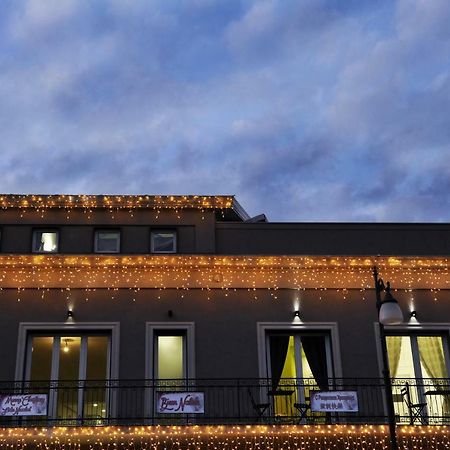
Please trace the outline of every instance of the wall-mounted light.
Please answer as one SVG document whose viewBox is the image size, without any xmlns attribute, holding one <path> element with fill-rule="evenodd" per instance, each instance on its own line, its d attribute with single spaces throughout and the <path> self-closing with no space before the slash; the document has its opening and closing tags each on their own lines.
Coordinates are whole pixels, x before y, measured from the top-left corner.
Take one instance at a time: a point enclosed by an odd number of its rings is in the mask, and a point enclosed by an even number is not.
<svg viewBox="0 0 450 450">
<path fill-rule="evenodd" d="M 168 317 L 171 317 L 169 318 L 173 317 L 173 311 L 172 310 L 168 310 Z"/>
<path fill-rule="evenodd" d="M 299 310 L 296 310 L 294 313 L 294 318 L 300 318 L 300 314 Z"/>
<path fill-rule="evenodd" d="M 411 310 L 410 316 L 411 318 L 415 318 L 416 320 L 417 316 L 417 313 L 414 309 L 412 312 Z"/>
<path fill-rule="evenodd" d="M 73 319 L 73 313 L 72 309 L 69 308 L 67 311 L 67 318 L 69 319 Z"/>
</svg>

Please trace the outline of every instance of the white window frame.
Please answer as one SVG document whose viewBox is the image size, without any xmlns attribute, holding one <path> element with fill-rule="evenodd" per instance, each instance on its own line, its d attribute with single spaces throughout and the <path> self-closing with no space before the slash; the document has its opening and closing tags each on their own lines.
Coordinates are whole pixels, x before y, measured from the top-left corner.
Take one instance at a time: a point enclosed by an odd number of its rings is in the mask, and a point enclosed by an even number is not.
<svg viewBox="0 0 450 450">
<path fill-rule="evenodd" d="M 268 365 L 267 356 L 269 353 L 269 337 L 271 332 L 285 332 L 290 334 L 314 332 L 322 332 L 329 336 L 329 345 L 326 345 L 327 365 L 329 376 L 333 374 L 335 378 L 342 378 L 342 367 L 338 328 L 337 322 L 315 322 L 303 323 L 281 322 L 257 322 L 257 329 L 258 354 L 259 370 L 259 378 L 266 378 L 271 374 Z M 259 394 L 261 402 L 266 403 L 270 403 L 266 390 L 260 390 Z M 300 401 L 304 402 L 303 394 L 303 390 L 300 390 L 299 395 Z"/>
<path fill-rule="evenodd" d="M 186 379 L 195 379 L 195 326 L 194 322 L 146 322 L 145 345 L 145 379 L 153 379 L 155 364 L 155 338 L 161 330 L 163 332 L 168 332 L 172 331 L 185 333 L 185 355 L 186 367 L 184 368 Z M 147 417 L 154 415 L 154 389 L 146 389 L 145 398 L 145 403 L 144 412 Z"/>
<path fill-rule="evenodd" d="M 97 229 L 96 231 L 95 229 L 94 248 L 94 253 L 107 254 L 115 254 L 120 253 L 121 245 L 121 230 L 113 229 Z M 105 250 L 101 250 L 98 248 L 99 244 L 99 234 L 102 233 L 117 233 L 118 237 L 117 242 L 117 246 L 116 250 L 111 250 L 107 251 Z"/>
<path fill-rule="evenodd" d="M 447 343 L 450 343 L 450 323 L 405 323 L 405 324 L 386 326 L 384 327 L 385 337 L 391 334 L 397 334 L 408 336 L 414 335 L 419 336 L 423 333 L 424 335 L 436 333 L 436 335 L 441 335 L 446 337 Z M 380 337 L 380 330 L 378 322 L 374 322 L 374 328 L 375 332 L 377 359 L 380 379 L 383 377 L 383 361 Z M 450 370 L 450 355 L 448 345 L 444 345 L 444 354 L 447 370 Z M 420 362 L 418 360 L 417 355 L 413 355 L 414 372 L 421 374 Z M 419 401 L 426 403 L 423 386 L 419 386 L 418 395 Z M 386 415 L 387 413 L 387 406 L 385 396 L 383 396 L 383 406 Z M 414 341 L 417 345 L 417 340 L 411 340 L 412 346 L 414 346 Z M 418 348 L 412 348 L 412 352 L 418 352 Z M 425 406 L 425 415 L 429 415 Z"/>
<path fill-rule="evenodd" d="M 104 332 L 110 334 L 109 361 L 109 379 L 114 380 L 118 378 L 119 370 L 119 354 L 120 322 L 89 322 L 71 323 L 63 322 L 59 323 L 55 322 L 21 322 L 19 326 L 15 378 L 16 382 L 23 382 L 27 380 L 25 370 L 27 361 L 26 360 L 30 353 L 27 354 L 27 343 L 30 335 L 43 332 L 56 335 L 67 334 L 89 334 L 89 332 Z M 109 396 L 108 417 L 115 417 L 117 409 L 117 402 L 115 390 L 113 390 Z M 49 399 L 49 417 L 55 414 L 56 398 Z M 80 363 L 80 375 L 85 370 Z M 60 355 L 53 354 L 53 359 Z M 60 346 L 60 340 L 56 345 Z M 52 374 L 52 379 L 56 374 Z M 57 365 L 52 364 L 54 368 Z"/>
<path fill-rule="evenodd" d="M 35 228 L 31 231 L 33 232 L 32 239 L 32 253 L 39 254 L 52 254 L 57 253 L 59 252 L 60 242 L 60 230 L 55 228 Z M 37 234 L 39 233 L 55 233 L 56 235 L 57 246 L 55 250 L 51 251 L 44 251 L 36 250 L 37 245 L 38 243 L 37 238 Z"/>
<path fill-rule="evenodd" d="M 145 375 L 146 379 L 152 379 L 154 374 L 155 354 L 154 341 L 155 343 L 155 336 L 157 336 L 159 331 L 168 332 L 172 331 L 177 332 L 183 332 L 185 336 L 185 361 L 186 359 L 185 375 L 187 379 L 195 378 L 195 326 L 194 322 L 146 322 L 146 346 Z"/>
<path fill-rule="evenodd" d="M 430 334 L 436 333 L 436 335 L 441 335 L 446 337 L 446 341 L 450 344 L 450 323 L 418 323 L 416 324 L 403 324 L 384 327 L 386 336 L 393 334 L 399 334 L 407 336 L 415 335 L 418 336 Z M 374 326 L 375 333 L 374 334 L 376 340 L 377 358 L 380 378 L 383 376 L 383 370 L 382 353 L 380 339 L 379 323 L 375 321 Z M 448 346 L 444 346 L 444 354 L 448 370 L 450 371 L 450 355 Z"/>
<path fill-rule="evenodd" d="M 177 232 L 176 230 L 168 229 L 153 229 L 155 230 L 151 230 L 150 235 L 151 249 L 150 247 L 151 253 L 160 254 L 168 254 L 177 253 Z M 155 250 L 154 245 L 154 236 L 155 234 L 159 234 L 162 233 L 169 233 L 173 234 L 173 250 L 167 251 L 159 251 Z"/>
</svg>

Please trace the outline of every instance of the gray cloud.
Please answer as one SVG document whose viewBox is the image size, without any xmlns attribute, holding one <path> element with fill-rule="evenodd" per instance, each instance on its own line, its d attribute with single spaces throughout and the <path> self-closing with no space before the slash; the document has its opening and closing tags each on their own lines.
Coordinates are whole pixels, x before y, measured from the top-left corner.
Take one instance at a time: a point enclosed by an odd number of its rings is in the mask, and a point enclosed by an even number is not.
<svg viewBox="0 0 450 450">
<path fill-rule="evenodd" d="M 426 2 L 415 0 L 345 2 L 254 0 L 233 1 L 185 0 L 179 2 L 104 0 L 94 2 L 22 0 L 5 2 L 0 20 L 0 126 L 2 149 L 0 190 L 4 192 L 85 193 L 235 194 L 252 215 L 265 211 L 271 220 L 449 221 L 450 213 L 450 121 L 450 4 L 445 0 Z"/>
</svg>

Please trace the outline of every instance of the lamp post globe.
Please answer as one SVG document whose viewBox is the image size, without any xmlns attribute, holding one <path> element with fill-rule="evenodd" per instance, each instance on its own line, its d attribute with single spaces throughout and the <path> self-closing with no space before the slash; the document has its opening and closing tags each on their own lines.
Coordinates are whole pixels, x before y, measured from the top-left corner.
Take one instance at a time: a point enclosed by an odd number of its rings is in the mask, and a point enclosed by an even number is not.
<svg viewBox="0 0 450 450">
<path fill-rule="evenodd" d="M 385 301 L 381 304 L 379 312 L 379 321 L 383 326 L 392 325 L 397 325 L 403 322 L 403 314 L 397 302 L 393 298 L 393 301 Z"/>
</svg>

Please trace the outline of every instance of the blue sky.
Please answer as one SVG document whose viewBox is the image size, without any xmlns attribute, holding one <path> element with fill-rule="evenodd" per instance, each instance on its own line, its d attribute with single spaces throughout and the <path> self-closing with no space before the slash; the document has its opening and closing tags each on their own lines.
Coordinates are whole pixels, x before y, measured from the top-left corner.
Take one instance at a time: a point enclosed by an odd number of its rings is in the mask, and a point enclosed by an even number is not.
<svg viewBox="0 0 450 450">
<path fill-rule="evenodd" d="M 402 221 L 421 222 L 450 221 L 450 0 L 367 1 L 363 0 L 91 0 L 3 0 L 0 9 L 0 131 L 2 146 L 0 192 L 9 193 L 234 194 L 250 214 L 266 213 L 270 221 Z"/>
</svg>

